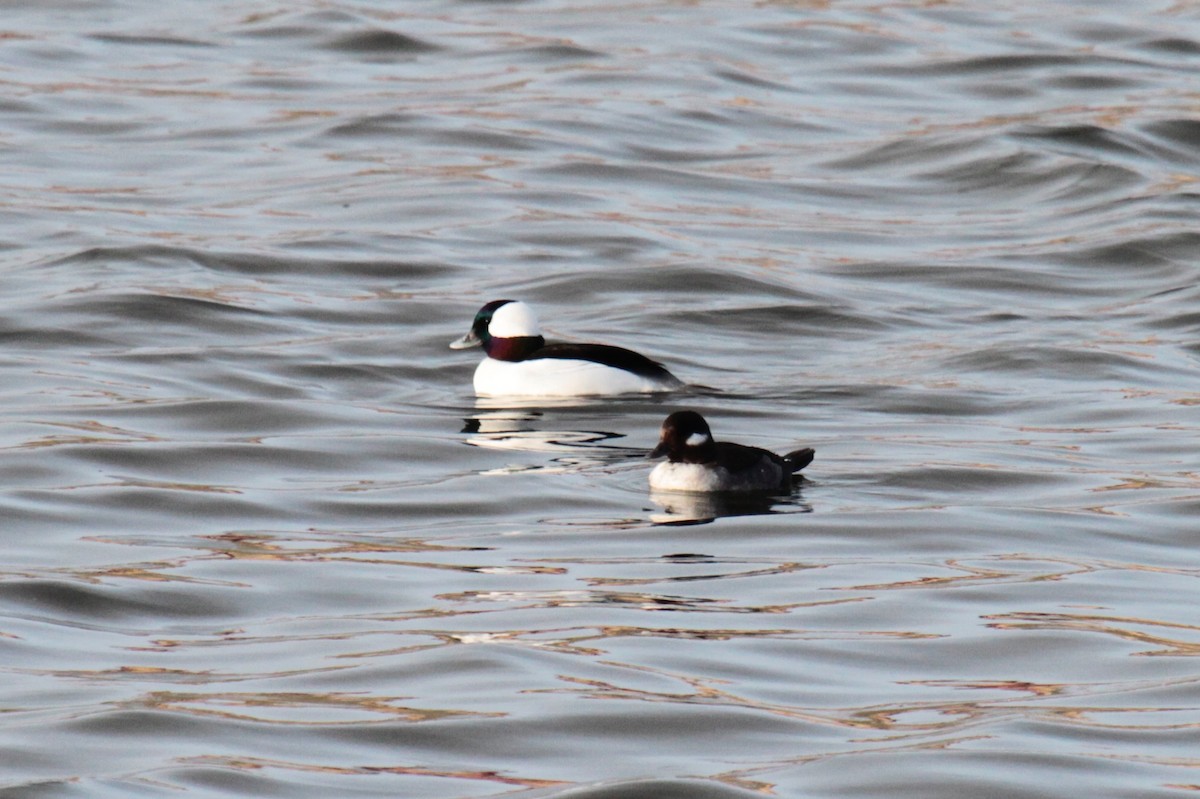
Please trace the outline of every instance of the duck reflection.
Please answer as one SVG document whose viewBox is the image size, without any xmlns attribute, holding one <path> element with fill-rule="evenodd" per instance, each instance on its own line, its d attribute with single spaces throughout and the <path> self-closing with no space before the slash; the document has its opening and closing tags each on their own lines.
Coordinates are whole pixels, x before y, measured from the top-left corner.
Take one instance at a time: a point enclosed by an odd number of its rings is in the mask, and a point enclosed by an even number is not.
<svg viewBox="0 0 1200 799">
<path fill-rule="evenodd" d="M 745 494 L 660 491 L 652 489 L 649 494 L 649 499 L 662 509 L 649 515 L 651 522 L 658 525 L 693 525 L 710 523 L 719 518 L 787 513 L 807 513 L 812 511 L 812 507 L 803 501 L 799 495 L 782 495 L 762 493 Z"/>
<path fill-rule="evenodd" d="M 644 456 L 644 450 L 607 443 L 623 438 L 625 434 L 599 430 L 546 430 L 537 428 L 545 416 L 542 411 L 529 408 L 509 408 L 482 410 L 464 420 L 463 433 L 467 434 L 466 443 L 484 448 L 528 452 L 555 453 L 559 454 L 544 465 L 509 466 L 495 471 L 506 473 L 533 471 L 574 471 L 591 466 L 615 464 Z"/>
</svg>

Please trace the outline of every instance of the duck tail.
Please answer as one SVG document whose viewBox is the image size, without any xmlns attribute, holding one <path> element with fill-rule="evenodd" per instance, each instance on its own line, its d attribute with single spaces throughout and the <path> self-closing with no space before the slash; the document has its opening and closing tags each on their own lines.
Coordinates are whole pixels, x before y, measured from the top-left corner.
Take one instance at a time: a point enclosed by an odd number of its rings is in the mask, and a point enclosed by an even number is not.
<svg viewBox="0 0 1200 799">
<path fill-rule="evenodd" d="M 789 453 L 783 456 L 783 460 L 792 473 L 798 472 L 806 466 L 811 463 L 815 455 L 815 450 L 811 448 L 804 448 Z"/>
</svg>

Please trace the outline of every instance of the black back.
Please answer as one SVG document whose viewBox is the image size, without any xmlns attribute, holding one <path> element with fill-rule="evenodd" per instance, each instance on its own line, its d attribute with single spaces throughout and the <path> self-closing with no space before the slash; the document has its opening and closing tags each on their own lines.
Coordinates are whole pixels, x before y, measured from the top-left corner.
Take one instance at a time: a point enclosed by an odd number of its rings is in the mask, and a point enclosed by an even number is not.
<svg viewBox="0 0 1200 799">
<path fill-rule="evenodd" d="M 717 462 L 730 472 L 735 474 L 750 469 L 756 468 L 764 458 L 774 462 L 778 465 L 783 466 L 783 460 L 776 454 L 767 450 L 750 446 L 727 442 L 716 442 Z"/>
<path fill-rule="evenodd" d="M 676 378 L 661 364 L 633 351 L 617 346 L 586 343 L 556 343 L 542 346 L 520 360 L 548 359 L 586 360 L 623 370 L 645 377 L 678 382 Z"/>
</svg>

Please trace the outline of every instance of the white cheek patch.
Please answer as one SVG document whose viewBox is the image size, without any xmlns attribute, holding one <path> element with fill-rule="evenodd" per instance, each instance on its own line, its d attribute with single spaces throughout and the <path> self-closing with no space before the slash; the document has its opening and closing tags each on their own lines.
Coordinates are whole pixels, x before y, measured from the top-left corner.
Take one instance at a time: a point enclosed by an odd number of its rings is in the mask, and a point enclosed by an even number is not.
<svg viewBox="0 0 1200 799">
<path fill-rule="evenodd" d="M 703 433 L 693 433 L 685 440 L 685 445 L 689 447 L 697 447 L 709 442 L 711 440 L 709 436 Z"/>
</svg>

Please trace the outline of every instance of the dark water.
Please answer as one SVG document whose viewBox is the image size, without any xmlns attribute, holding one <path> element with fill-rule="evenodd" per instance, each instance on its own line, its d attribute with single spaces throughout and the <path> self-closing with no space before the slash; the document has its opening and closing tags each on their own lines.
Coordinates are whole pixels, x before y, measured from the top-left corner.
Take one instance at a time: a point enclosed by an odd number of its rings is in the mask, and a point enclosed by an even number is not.
<svg viewBox="0 0 1200 799">
<path fill-rule="evenodd" d="M 748 797 L 753 796 L 1184 797 L 1199 788 L 1200 371 L 1200 9 L 1188 2 L 763 2 L 100 3 L 6 3 L 0 22 L 0 475 L 0 791 L 6 796 Z M 476 404 L 469 382 L 478 355 L 446 349 L 486 299 L 526 298 L 555 336 L 634 346 L 716 392 L 576 404 Z M 644 454 L 668 410 L 699 407 L 721 437 L 774 448 L 817 447 L 808 482 L 790 499 L 747 505 L 647 495 Z"/>
</svg>

